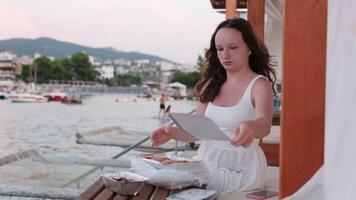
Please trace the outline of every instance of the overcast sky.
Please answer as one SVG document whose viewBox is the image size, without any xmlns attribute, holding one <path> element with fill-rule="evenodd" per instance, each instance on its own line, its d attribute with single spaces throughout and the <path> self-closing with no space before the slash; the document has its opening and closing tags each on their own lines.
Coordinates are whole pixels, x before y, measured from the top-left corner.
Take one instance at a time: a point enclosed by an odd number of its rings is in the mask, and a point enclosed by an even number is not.
<svg viewBox="0 0 356 200">
<path fill-rule="evenodd" d="M 208 47 L 211 35 L 218 23 L 223 20 L 225 16 L 216 12 L 211 6 L 210 0 L 55 0 L 0 0 L 0 40 L 18 37 L 24 38 L 51 37 L 56 39 L 94 47 L 112 47 L 124 51 L 137 51 L 155 55 L 181 63 L 195 64 L 199 54 L 203 54 L 203 50 Z"/>
</svg>

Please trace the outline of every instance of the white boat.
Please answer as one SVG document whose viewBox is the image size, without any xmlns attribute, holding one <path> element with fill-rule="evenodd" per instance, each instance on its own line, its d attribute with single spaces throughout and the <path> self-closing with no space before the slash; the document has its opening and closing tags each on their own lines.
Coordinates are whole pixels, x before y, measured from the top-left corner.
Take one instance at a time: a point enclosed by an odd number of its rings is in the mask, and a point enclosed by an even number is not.
<svg viewBox="0 0 356 200">
<path fill-rule="evenodd" d="M 47 102 L 48 100 L 47 98 L 41 95 L 37 95 L 25 93 L 20 93 L 22 94 L 12 94 L 7 97 L 13 102 L 19 102 L 40 103 Z"/>
</svg>

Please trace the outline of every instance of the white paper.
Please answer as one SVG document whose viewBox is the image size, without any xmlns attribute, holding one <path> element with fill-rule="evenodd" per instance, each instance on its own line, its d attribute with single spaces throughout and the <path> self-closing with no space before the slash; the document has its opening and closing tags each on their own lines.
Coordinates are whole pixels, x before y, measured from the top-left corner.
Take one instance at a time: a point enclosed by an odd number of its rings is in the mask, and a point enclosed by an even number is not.
<svg viewBox="0 0 356 200">
<path fill-rule="evenodd" d="M 222 131 L 221 130 L 212 120 L 206 117 L 199 116 L 187 114 L 177 113 L 170 113 L 169 115 L 170 117 L 177 125 L 179 127 L 187 133 L 201 140 L 218 140 L 229 141 L 232 139 Z"/>
</svg>

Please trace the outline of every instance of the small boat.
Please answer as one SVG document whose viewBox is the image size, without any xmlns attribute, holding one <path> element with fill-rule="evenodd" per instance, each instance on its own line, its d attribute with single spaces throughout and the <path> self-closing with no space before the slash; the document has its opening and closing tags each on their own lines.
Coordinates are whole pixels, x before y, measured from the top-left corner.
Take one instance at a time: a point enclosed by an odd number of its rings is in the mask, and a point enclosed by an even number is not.
<svg viewBox="0 0 356 200">
<path fill-rule="evenodd" d="M 47 99 L 47 98 L 41 95 L 30 94 L 26 93 L 23 93 L 19 94 L 12 94 L 7 97 L 13 102 L 31 103 L 41 103 L 49 101 Z"/>
<path fill-rule="evenodd" d="M 1 92 L 0 93 L 0 100 L 2 100 L 7 99 L 8 95 L 7 93 Z"/>
<path fill-rule="evenodd" d="M 82 104 L 82 100 L 80 99 L 76 99 L 68 98 L 63 100 L 60 102 L 67 104 Z"/>
<path fill-rule="evenodd" d="M 61 92 L 52 92 L 48 93 L 44 93 L 41 95 L 45 96 L 48 100 L 49 101 L 62 101 L 67 99 L 69 97 L 65 94 L 67 93 Z"/>
<path fill-rule="evenodd" d="M 62 103 L 69 104 L 82 104 L 81 96 L 80 93 L 69 93 L 69 96 L 61 101 Z"/>
</svg>

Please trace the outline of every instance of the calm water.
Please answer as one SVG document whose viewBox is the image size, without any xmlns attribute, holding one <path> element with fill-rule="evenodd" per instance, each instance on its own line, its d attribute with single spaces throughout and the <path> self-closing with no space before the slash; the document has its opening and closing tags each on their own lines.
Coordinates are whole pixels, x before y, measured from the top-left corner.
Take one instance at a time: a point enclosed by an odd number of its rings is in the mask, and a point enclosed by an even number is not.
<svg viewBox="0 0 356 200">
<path fill-rule="evenodd" d="M 75 133 L 79 132 L 83 132 L 95 129 L 113 126 L 120 126 L 126 130 L 149 134 L 154 128 L 160 126 L 162 122 L 158 118 L 159 102 L 145 99 L 138 99 L 134 102 L 135 96 L 120 95 L 99 95 L 85 98 L 82 105 L 68 105 L 56 102 L 40 103 L 13 103 L 8 100 L 4 100 L 0 101 L 0 157 L 21 150 L 33 148 L 39 151 L 44 152 L 58 151 L 72 153 L 86 153 L 95 149 L 94 147 L 88 148 L 84 145 L 79 145 L 75 143 Z M 176 101 L 172 100 L 167 103 L 172 105 L 171 112 L 188 112 L 195 108 L 195 103 L 191 101 Z"/>
</svg>

